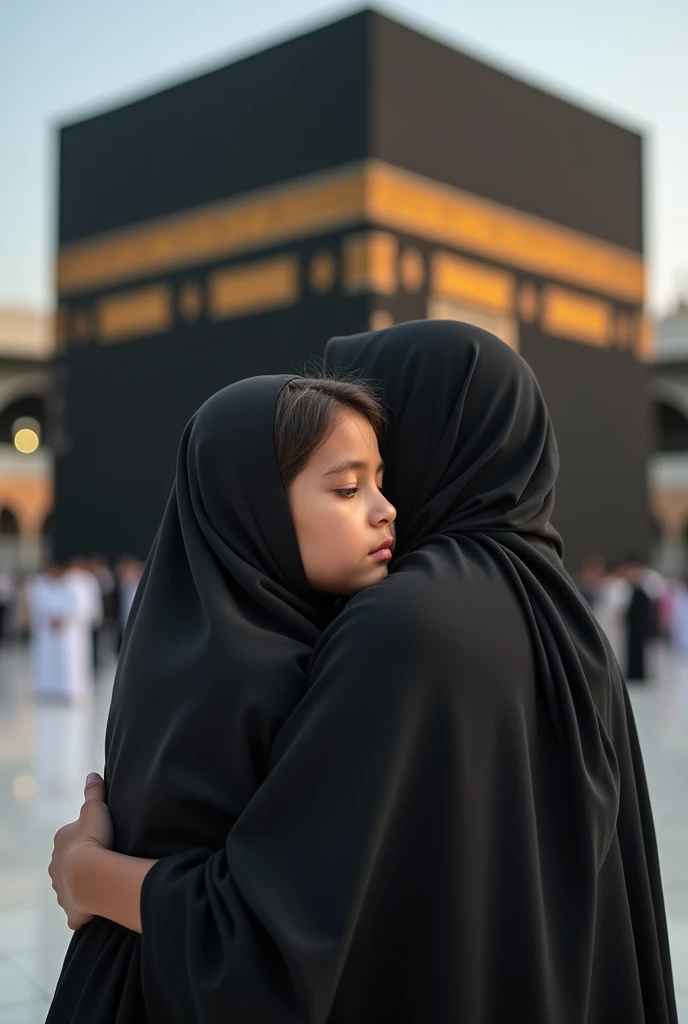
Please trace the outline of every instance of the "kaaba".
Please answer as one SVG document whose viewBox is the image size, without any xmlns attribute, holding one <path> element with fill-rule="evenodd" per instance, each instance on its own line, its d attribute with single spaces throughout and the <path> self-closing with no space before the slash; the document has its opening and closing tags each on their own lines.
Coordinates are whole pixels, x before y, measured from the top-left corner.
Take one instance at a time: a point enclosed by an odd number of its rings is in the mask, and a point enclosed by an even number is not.
<svg viewBox="0 0 688 1024">
<path fill-rule="evenodd" d="M 51 404 L 56 488 L 54 539 L 57 558 L 98 552 L 146 556 L 173 480 L 177 443 L 187 419 L 210 393 L 246 375 L 297 371 L 309 357 L 321 355 L 328 337 L 413 319 L 446 318 L 478 323 L 518 349 L 535 370 L 556 428 L 562 462 L 554 522 L 565 538 L 570 569 L 593 551 L 612 559 L 646 551 L 650 537 L 645 478 L 651 436 L 647 358 L 651 342 L 644 306 L 642 136 L 366 9 L 313 32 L 60 130 L 57 343 Z"/>
</svg>

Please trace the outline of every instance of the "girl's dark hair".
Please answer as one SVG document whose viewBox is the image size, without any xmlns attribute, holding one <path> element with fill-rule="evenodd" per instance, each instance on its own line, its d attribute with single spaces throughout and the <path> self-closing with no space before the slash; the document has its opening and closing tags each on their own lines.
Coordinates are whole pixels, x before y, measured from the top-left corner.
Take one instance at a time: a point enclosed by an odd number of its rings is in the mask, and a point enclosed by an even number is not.
<svg viewBox="0 0 688 1024">
<path fill-rule="evenodd" d="M 386 421 L 382 405 L 369 385 L 358 379 L 310 376 L 293 378 L 284 385 L 277 399 L 275 415 L 275 446 L 277 466 L 282 485 L 285 490 L 302 469 L 311 455 L 326 439 L 333 427 L 336 414 L 343 410 L 350 410 L 363 416 L 370 424 L 379 440 L 383 437 Z"/>
</svg>

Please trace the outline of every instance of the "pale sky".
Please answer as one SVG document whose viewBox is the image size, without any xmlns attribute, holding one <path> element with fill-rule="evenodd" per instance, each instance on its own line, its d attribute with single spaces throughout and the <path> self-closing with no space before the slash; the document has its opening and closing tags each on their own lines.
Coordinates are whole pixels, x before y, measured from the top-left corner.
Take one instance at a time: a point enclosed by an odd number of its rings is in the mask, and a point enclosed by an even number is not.
<svg viewBox="0 0 688 1024">
<path fill-rule="evenodd" d="M 329 0 L 120 0 L 111 4 L 82 0 L 0 0 L 0 303 L 51 307 L 57 181 L 55 174 L 56 125 L 112 107 L 360 9 L 364 3 L 333 3 Z M 645 133 L 645 198 L 647 251 L 650 273 L 650 309 L 660 313 L 671 307 L 680 290 L 688 299 L 688 0 L 530 0 L 526 5 L 509 0 L 464 5 L 456 0 L 385 0 L 377 9 L 431 35 L 599 113 Z"/>
</svg>

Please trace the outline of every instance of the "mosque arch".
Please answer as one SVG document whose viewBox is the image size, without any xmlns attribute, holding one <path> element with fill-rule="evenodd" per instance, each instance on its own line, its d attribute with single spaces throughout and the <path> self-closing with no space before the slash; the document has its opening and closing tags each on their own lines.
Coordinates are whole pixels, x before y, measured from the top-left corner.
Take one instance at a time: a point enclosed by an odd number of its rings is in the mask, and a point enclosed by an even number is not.
<svg viewBox="0 0 688 1024">
<path fill-rule="evenodd" d="M 0 413 L 13 402 L 26 397 L 37 396 L 45 397 L 50 387 L 50 374 L 45 371 L 32 371 L 11 376 L 4 380 L 0 381 Z"/>
<path fill-rule="evenodd" d="M 11 508 L 7 506 L 3 506 L 0 510 L 0 537 L 15 537 L 19 536 L 21 531 L 19 518 Z"/>
</svg>

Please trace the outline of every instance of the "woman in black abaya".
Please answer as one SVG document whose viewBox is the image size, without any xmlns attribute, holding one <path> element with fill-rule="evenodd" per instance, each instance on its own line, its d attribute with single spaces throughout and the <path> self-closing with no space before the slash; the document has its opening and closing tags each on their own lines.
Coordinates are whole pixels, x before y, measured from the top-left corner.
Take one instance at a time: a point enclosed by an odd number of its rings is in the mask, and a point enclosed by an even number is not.
<svg viewBox="0 0 688 1024">
<path fill-rule="evenodd" d="M 355 596 L 322 636 L 311 659 L 307 691 L 271 744 L 266 777 L 217 851 L 194 847 L 159 860 L 146 873 L 141 890 L 141 974 L 148 1018 L 154 1024 L 303 1024 L 481 1024 L 522 1019 L 532 1024 L 660 1024 L 677 1021 L 654 829 L 638 743 L 623 678 L 587 607 L 562 567 L 560 539 L 550 524 L 558 460 L 549 417 L 533 375 L 521 358 L 490 335 L 466 325 L 438 322 L 410 324 L 328 344 L 327 360 L 384 383 L 393 428 L 386 450 L 386 490 L 399 512 L 396 565 L 387 579 Z"/>
</svg>

